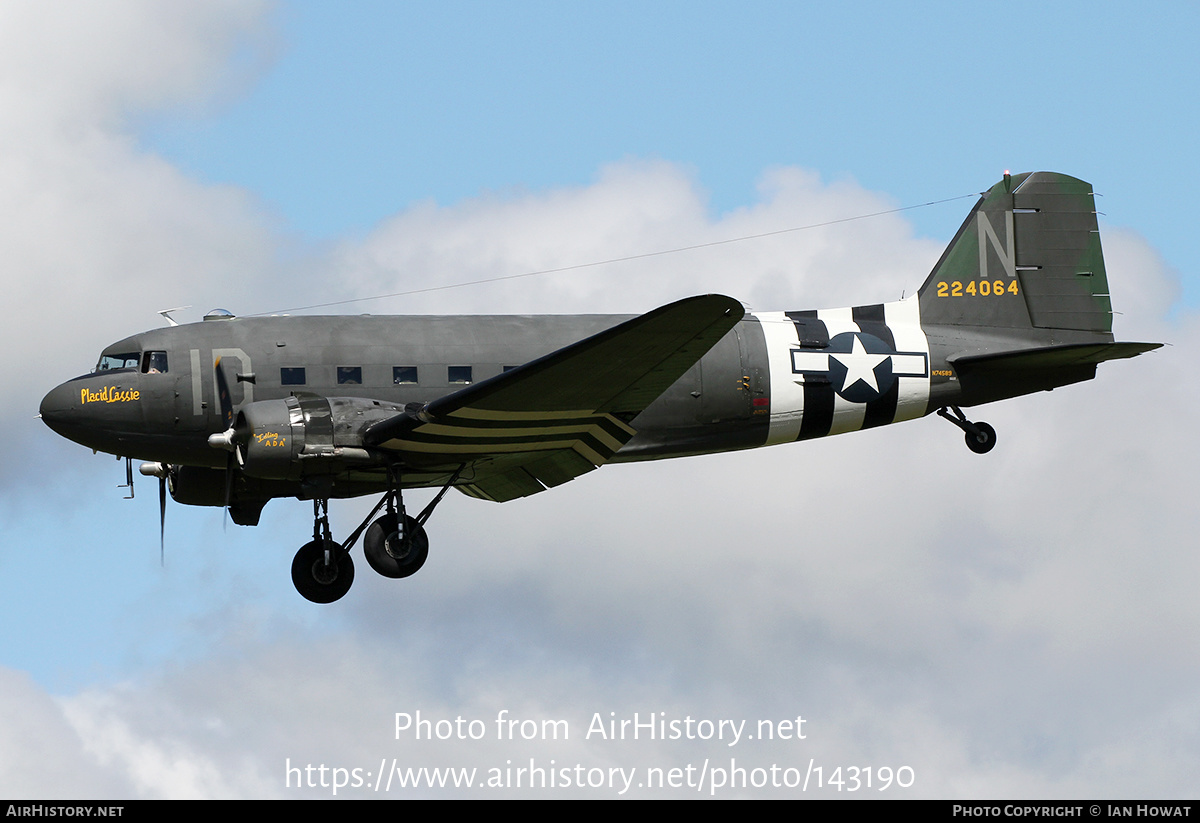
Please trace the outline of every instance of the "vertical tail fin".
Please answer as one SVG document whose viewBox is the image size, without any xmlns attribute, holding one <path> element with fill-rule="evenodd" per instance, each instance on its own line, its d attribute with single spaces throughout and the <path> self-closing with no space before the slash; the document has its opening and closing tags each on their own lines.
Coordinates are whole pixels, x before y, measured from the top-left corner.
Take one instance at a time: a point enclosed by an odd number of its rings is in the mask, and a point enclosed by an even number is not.
<svg viewBox="0 0 1200 823">
<path fill-rule="evenodd" d="M 1005 177 L 982 196 L 918 293 L 923 324 L 984 326 L 1012 329 L 1059 329 L 1094 334 L 1111 342 L 1112 313 L 1091 185 L 1086 182 L 1058 173 L 1035 172 Z"/>
</svg>

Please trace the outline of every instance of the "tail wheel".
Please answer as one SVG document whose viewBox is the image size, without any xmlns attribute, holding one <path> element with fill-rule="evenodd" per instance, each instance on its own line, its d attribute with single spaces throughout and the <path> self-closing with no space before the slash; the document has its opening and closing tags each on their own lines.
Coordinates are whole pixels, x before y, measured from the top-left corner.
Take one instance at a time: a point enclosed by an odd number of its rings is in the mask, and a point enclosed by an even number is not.
<svg viewBox="0 0 1200 823">
<path fill-rule="evenodd" d="M 989 424 L 982 422 L 975 422 L 973 425 L 977 432 L 973 433 L 968 430 L 965 434 L 965 440 L 968 447 L 973 453 L 982 454 L 992 451 L 996 442 L 996 432 Z"/>
</svg>

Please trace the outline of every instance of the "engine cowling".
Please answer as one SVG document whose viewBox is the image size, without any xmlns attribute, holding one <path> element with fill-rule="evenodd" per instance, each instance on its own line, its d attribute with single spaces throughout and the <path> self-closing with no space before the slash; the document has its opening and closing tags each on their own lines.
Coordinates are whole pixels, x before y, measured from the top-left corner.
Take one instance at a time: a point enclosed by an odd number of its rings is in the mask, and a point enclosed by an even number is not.
<svg viewBox="0 0 1200 823">
<path fill-rule="evenodd" d="M 279 480 L 298 480 L 305 476 L 336 473 L 352 466 L 381 464 L 382 457 L 364 447 L 362 431 L 370 425 L 403 413 L 403 407 L 390 403 L 360 398 L 328 398 L 308 393 L 297 393 L 284 399 L 253 402 L 239 412 L 233 428 L 236 459 L 240 470 L 249 477 Z"/>
</svg>

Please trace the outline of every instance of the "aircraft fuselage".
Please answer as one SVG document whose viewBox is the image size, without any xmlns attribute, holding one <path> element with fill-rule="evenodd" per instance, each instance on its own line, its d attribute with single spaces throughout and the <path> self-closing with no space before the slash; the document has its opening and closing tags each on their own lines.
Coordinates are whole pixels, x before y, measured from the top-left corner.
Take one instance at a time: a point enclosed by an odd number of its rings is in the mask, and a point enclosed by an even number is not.
<svg viewBox="0 0 1200 823">
<path fill-rule="evenodd" d="M 232 318 L 151 330 L 105 347 L 100 363 L 126 358 L 129 368 L 102 368 L 58 386 L 42 402 L 42 417 L 54 430 L 90 448 L 118 455 L 172 464 L 224 468 L 225 455 L 209 446 L 207 436 L 223 429 L 213 365 L 219 358 L 230 377 L 231 401 L 235 407 L 305 391 L 327 397 L 353 397 L 395 405 L 424 404 L 629 320 L 625 315 L 361 316 Z M 630 423 L 637 433 L 612 459 L 621 462 L 727 451 L 819 437 L 921 417 L 944 405 L 971 405 L 945 358 L 949 352 L 962 350 L 953 327 L 926 330 L 921 326 L 917 299 L 833 310 L 749 314 L 675 383 Z M 1073 342 L 1062 331 L 1046 337 L 1046 344 Z M 146 358 L 161 352 L 162 363 L 153 368 Z"/>
<path fill-rule="evenodd" d="M 65 383 L 48 394 L 42 405 L 43 419 L 58 432 L 86 446 L 122 456 L 194 466 L 224 467 L 224 454 L 208 446 L 207 436 L 222 429 L 213 364 L 218 358 L 228 371 L 233 406 L 309 392 L 327 397 L 354 397 L 397 405 L 424 404 L 629 320 L 620 315 L 513 316 L 366 316 L 233 318 L 147 331 L 106 347 L 100 362 L 128 357 L 129 368 L 103 368 Z M 826 312 L 748 315 L 631 424 L 637 433 L 615 456 L 614 461 L 652 459 L 746 448 L 852 430 L 921 416 L 929 410 L 928 348 L 916 314 L 916 301 Z M 836 385 L 842 362 L 871 366 L 854 377 L 858 391 L 843 399 Z M 854 335 L 865 341 L 891 339 L 893 355 L 854 350 Z M 852 335 L 842 357 L 825 353 L 829 343 L 840 335 Z M 145 362 L 150 353 L 161 353 L 162 362 L 153 369 Z M 892 368 L 878 368 L 887 359 Z"/>
</svg>

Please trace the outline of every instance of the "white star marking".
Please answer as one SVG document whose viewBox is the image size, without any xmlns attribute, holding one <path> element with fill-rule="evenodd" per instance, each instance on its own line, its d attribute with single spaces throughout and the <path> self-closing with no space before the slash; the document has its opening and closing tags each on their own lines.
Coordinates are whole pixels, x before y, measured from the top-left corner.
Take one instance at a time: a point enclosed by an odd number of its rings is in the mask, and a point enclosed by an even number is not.
<svg viewBox="0 0 1200 823">
<path fill-rule="evenodd" d="M 830 353 L 830 356 L 846 367 L 847 373 L 843 384 L 842 391 L 848 390 L 857 382 L 861 380 L 875 392 L 879 393 L 879 387 L 873 370 L 883 361 L 891 356 L 890 354 L 873 354 L 867 353 L 859 336 L 855 334 L 851 353 Z"/>
</svg>

